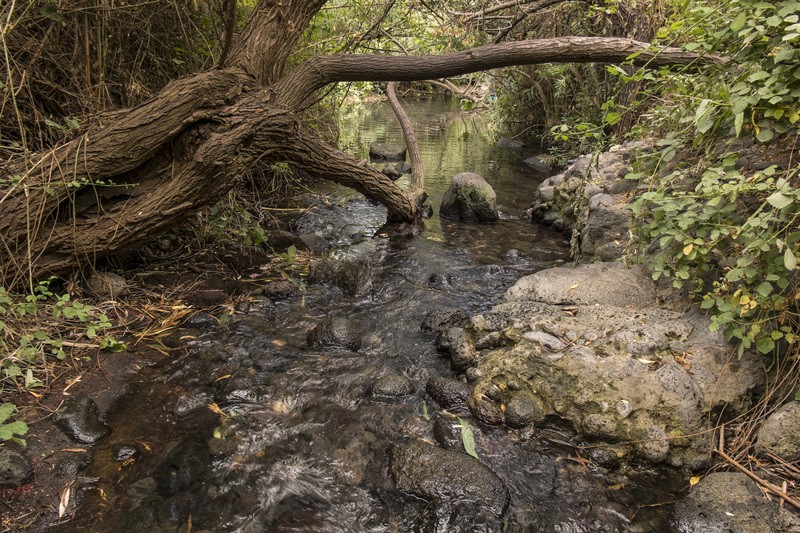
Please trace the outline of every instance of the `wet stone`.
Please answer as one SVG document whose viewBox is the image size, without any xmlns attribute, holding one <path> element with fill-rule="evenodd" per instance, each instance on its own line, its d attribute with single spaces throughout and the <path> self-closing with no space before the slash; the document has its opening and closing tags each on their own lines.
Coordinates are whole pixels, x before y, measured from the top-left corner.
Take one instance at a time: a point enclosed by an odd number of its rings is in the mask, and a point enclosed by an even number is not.
<svg viewBox="0 0 800 533">
<path fill-rule="evenodd" d="M 80 395 L 68 398 L 61 407 L 57 413 L 54 420 L 56 425 L 74 442 L 91 445 L 99 441 L 109 434 L 110 428 L 100 420 L 97 406 L 88 396 Z"/>
<path fill-rule="evenodd" d="M 287 299 L 294 295 L 298 292 L 298 287 L 293 283 L 283 280 L 268 283 L 263 287 L 262 294 L 271 300 L 278 301 Z"/>
<path fill-rule="evenodd" d="M 127 460 L 136 458 L 140 455 L 140 450 L 136 446 L 132 445 L 118 445 L 113 448 L 112 452 L 114 460 L 120 462 L 127 461 Z"/>
<path fill-rule="evenodd" d="M 462 411 L 466 411 L 466 402 L 469 395 L 469 388 L 466 384 L 451 378 L 439 377 L 433 377 L 426 383 L 426 393 L 444 409 L 449 410 Z"/>
<path fill-rule="evenodd" d="M 30 460 L 24 455 L 8 448 L 4 447 L 0 449 L 0 486 L 19 486 L 29 482 L 33 476 L 33 469 Z"/>
<path fill-rule="evenodd" d="M 399 397 L 414 393 L 414 387 L 410 380 L 405 376 L 396 374 L 391 374 L 379 378 L 373 385 L 371 389 L 372 394 L 376 396 Z"/>
<path fill-rule="evenodd" d="M 398 490 L 418 496 L 427 500 L 438 500 L 442 502 L 472 503 L 487 511 L 499 516 L 505 512 L 510 499 L 508 490 L 501 479 L 493 472 L 476 460 L 466 454 L 433 446 L 419 441 L 393 446 L 389 470 Z"/>
<path fill-rule="evenodd" d="M 91 456 L 87 453 L 70 453 L 57 463 L 56 472 L 61 476 L 71 478 L 77 476 L 79 472 L 88 467 L 91 461 Z"/>
<path fill-rule="evenodd" d="M 439 417 L 434 421 L 433 430 L 434 439 L 444 448 L 451 448 L 459 450 L 463 448 L 461 433 L 460 429 L 456 425 L 456 419 L 447 417 Z"/>
<path fill-rule="evenodd" d="M 428 334 L 437 334 L 443 332 L 452 327 L 464 327 L 470 318 L 462 311 L 454 308 L 442 308 L 435 309 L 427 313 L 420 327 L 422 332 Z"/>
<path fill-rule="evenodd" d="M 354 324 L 349 320 L 337 317 L 328 317 L 320 322 L 308 335 L 307 340 L 307 344 L 312 347 L 329 346 L 336 346 L 345 347 L 353 351 L 357 351 L 361 346 L 361 339 L 360 335 L 356 330 Z"/>
<path fill-rule="evenodd" d="M 505 414 L 505 421 L 508 426 L 514 428 L 522 428 L 542 421 L 544 417 L 543 409 L 539 402 L 526 395 L 514 396 L 507 404 Z"/>
</svg>

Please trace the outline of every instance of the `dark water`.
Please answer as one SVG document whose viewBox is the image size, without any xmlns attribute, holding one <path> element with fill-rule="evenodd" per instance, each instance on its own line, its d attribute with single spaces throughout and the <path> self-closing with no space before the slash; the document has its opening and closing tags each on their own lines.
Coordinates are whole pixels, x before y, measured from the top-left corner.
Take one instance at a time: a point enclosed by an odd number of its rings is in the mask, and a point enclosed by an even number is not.
<svg viewBox="0 0 800 533">
<path fill-rule="evenodd" d="M 638 507 L 670 501 L 667 478 L 656 472 L 631 476 L 608 473 L 581 459 L 567 432 L 483 427 L 470 417 L 480 461 L 499 475 L 511 492 L 511 508 L 499 519 L 468 500 L 454 507 L 421 499 L 396 491 L 387 473 L 390 444 L 419 438 L 433 443 L 433 424 L 457 425 L 458 419 L 440 411 L 424 392 L 429 377 L 453 374 L 419 326 L 427 312 L 437 307 L 459 307 L 471 315 L 487 311 L 518 277 L 565 261 L 568 251 L 564 239 L 521 218 L 542 178 L 526 168 L 521 160 L 531 153 L 499 150 L 485 115 L 465 114 L 441 102 L 411 104 L 410 113 L 419 130 L 427 171 L 426 188 L 436 206 L 453 174 L 467 170 L 482 173 L 497 191 L 502 222 L 491 226 L 470 226 L 431 219 L 416 238 L 374 235 L 383 221 L 383 209 L 360 199 L 323 202 L 298 224 L 306 231 L 314 230 L 341 243 L 332 255 L 364 258 L 372 265 L 372 287 L 358 296 L 347 296 L 334 287 L 304 285 L 301 295 L 279 303 L 259 302 L 236 314 L 226 328 L 203 323 L 185 333 L 195 336 L 186 355 L 162 368 L 145 368 L 119 408 L 107 417 L 114 433 L 97 447 L 93 463 L 86 472 L 77 516 L 54 530 L 73 531 L 399 532 L 545 531 L 560 532 L 661 531 L 667 528 L 658 507 Z M 370 140 L 401 142 L 399 130 L 385 105 L 371 105 L 354 110 L 343 125 L 345 147 L 365 157 Z M 365 343 L 358 353 L 343 349 L 310 349 L 305 344 L 306 333 L 327 315 L 353 319 Z M 376 379 L 391 373 L 406 375 L 417 393 L 396 400 L 376 399 L 368 392 Z M 133 445 L 141 451 L 137 461 L 122 464 L 111 457 L 118 445 Z M 213 402 L 225 413 L 219 416 L 206 406 Z"/>
</svg>

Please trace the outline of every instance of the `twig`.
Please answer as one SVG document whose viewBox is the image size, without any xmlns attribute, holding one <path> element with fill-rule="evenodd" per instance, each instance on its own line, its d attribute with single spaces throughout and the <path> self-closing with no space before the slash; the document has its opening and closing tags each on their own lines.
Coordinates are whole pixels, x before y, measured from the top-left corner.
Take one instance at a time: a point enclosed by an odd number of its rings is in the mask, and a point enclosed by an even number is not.
<svg viewBox="0 0 800 533">
<path fill-rule="evenodd" d="M 775 494 L 800 511 L 800 502 L 787 494 L 779 487 L 759 477 L 733 458 L 721 450 L 715 450 L 723 459 L 755 481 L 765 489 Z"/>
</svg>

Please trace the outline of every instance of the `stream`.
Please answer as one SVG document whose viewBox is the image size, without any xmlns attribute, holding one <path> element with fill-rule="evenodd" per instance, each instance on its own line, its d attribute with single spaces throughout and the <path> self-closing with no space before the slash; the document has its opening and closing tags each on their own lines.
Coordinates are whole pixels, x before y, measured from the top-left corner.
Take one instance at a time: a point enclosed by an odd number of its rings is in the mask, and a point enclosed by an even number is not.
<svg viewBox="0 0 800 533">
<path fill-rule="evenodd" d="M 426 170 L 426 189 L 436 214 L 414 238 L 381 233 L 385 209 L 354 194 L 331 186 L 320 191 L 322 199 L 296 222 L 298 233 L 317 234 L 333 242 L 332 258 L 368 265 L 369 283 L 352 295 L 324 284 L 305 284 L 298 295 L 276 302 L 264 299 L 242 306 L 226 326 L 198 319 L 183 332 L 191 338 L 187 354 L 138 372 L 130 391 L 105 418 L 114 432 L 95 447 L 92 464 L 85 470 L 76 516 L 49 531 L 374 532 L 467 532 L 486 531 L 619 532 L 669 531 L 666 502 L 675 501 L 675 479 L 666 471 L 607 472 L 584 459 L 568 428 L 522 429 L 483 426 L 466 413 L 445 413 L 425 392 L 430 377 L 456 377 L 420 325 L 433 309 L 456 308 L 471 316 L 487 311 L 519 277 L 568 261 L 569 245 L 561 235 L 522 218 L 543 178 L 523 163 L 534 151 L 501 149 L 486 114 L 461 112 L 455 103 L 440 101 L 409 102 L 408 111 L 417 130 Z M 462 453 L 465 433 L 474 441 L 476 455 L 507 487 L 511 503 L 498 514 L 467 498 L 431 502 L 397 490 L 388 470 L 392 446 L 420 439 L 433 445 L 450 439 Z M 495 189 L 501 220 L 494 225 L 467 225 L 438 219 L 438 205 L 452 175 L 466 170 L 482 174 Z M 386 104 L 369 104 L 346 112 L 341 125 L 341 147 L 366 160 L 370 141 L 402 143 L 400 129 Z M 361 348 L 310 347 L 306 341 L 309 331 L 327 317 L 346 319 L 355 329 Z M 372 395 L 375 382 L 388 375 L 406 377 L 414 392 L 396 398 Z M 221 415 L 207 406 L 218 405 Z"/>
</svg>

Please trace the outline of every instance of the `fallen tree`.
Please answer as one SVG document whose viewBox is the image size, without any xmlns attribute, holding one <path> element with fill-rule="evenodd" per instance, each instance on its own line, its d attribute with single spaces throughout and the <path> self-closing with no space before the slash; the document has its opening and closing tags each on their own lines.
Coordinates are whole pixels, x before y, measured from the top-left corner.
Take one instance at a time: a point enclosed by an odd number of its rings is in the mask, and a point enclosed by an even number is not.
<svg viewBox="0 0 800 533">
<path fill-rule="evenodd" d="M 356 158 L 323 143 L 301 128 L 299 116 L 321 87 L 341 81 L 414 81 L 455 76 L 506 66 L 552 62 L 622 62 L 629 58 L 637 65 L 658 66 L 676 64 L 707 65 L 721 59 L 619 38 L 568 37 L 495 44 L 439 56 L 399 56 L 344 54 L 315 57 L 285 73 L 287 62 L 304 29 L 326 1 L 322 0 L 290 0 L 280 3 L 262 0 L 231 45 L 226 61 L 216 69 L 173 81 L 150 100 L 138 106 L 100 116 L 89 129 L 76 138 L 44 153 L 27 154 L 7 165 L 0 179 L 0 273 L 4 286 L 30 282 L 47 275 L 62 275 L 83 264 L 149 239 L 203 207 L 215 203 L 258 161 L 284 162 L 356 190 L 387 206 L 389 222 L 412 222 L 417 214 L 417 203 L 382 174 Z"/>
</svg>

